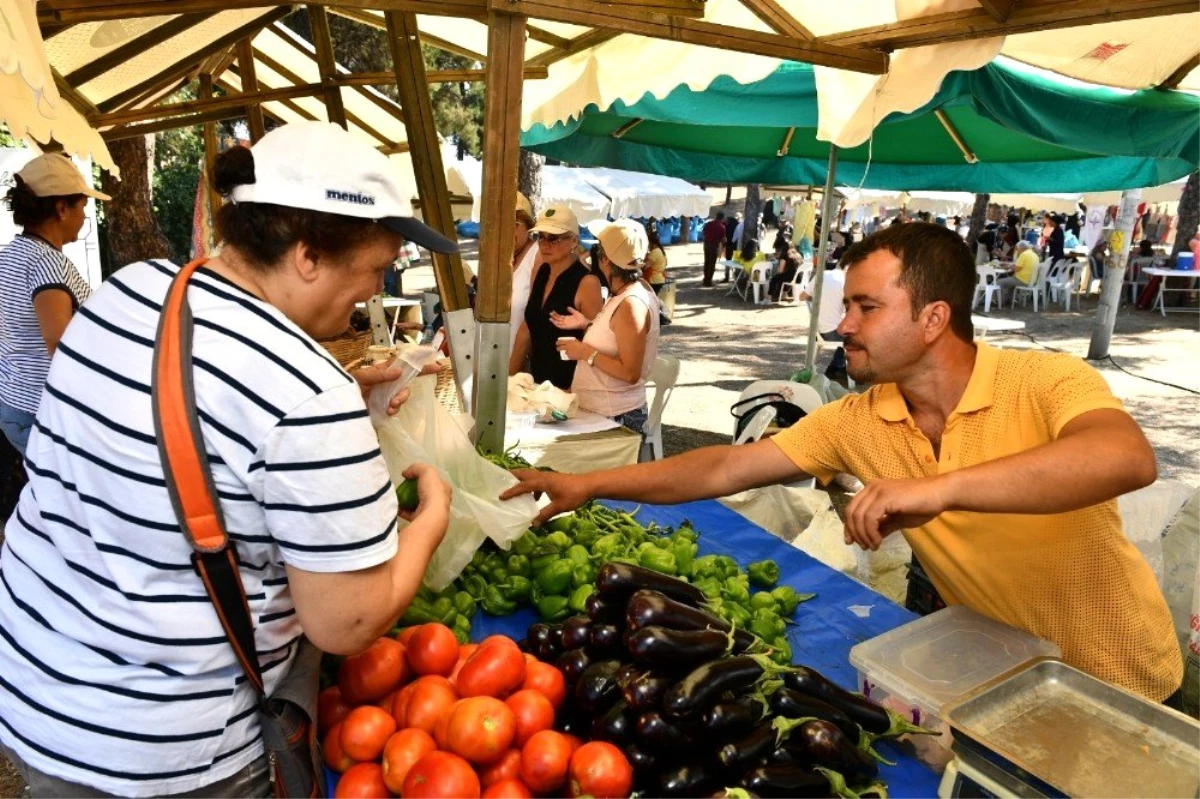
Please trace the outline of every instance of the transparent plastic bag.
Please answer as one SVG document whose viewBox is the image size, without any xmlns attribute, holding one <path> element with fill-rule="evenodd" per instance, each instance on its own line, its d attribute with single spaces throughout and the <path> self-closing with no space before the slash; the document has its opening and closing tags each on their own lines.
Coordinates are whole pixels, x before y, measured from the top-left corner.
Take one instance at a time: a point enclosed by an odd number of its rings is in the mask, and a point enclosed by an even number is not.
<svg viewBox="0 0 1200 799">
<path fill-rule="evenodd" d="M 498 495 L 517 482 L 510 473 L 481 457 L 454 417 L 435 398 L 436 376 L 417 377 L 409 386 L 412 395 L 396 415 L 376 427 L 381 449 L 393 480 L 397 484 L 402 481 L 405 469 L 417 462 L 432 464 L 453 487 L 448 531 L 426 570 L 425 583 L 434 590 L 440 590 L 457 577 L 486 538 L 490 538 L 504 550 L 529 527 L 538 510 L 536 502 L 529 495 L 502 502 Z"/>
<path fill-rule="evenodd" d="M 387 409 L 393 397 L 412 382 L 418 376 L 426 365 L 432 363 L 438 358 L 444 333 L 440 330 L 429 345 L 401 344 L 395 348 L 395 353 L 388 364 L 402 366 L 402 375 L 394 381 L 374 387 L 370 393 L 367 402 L 372 422 L 377 427 L 386 423 L 389 419 Z"/>
</svg>

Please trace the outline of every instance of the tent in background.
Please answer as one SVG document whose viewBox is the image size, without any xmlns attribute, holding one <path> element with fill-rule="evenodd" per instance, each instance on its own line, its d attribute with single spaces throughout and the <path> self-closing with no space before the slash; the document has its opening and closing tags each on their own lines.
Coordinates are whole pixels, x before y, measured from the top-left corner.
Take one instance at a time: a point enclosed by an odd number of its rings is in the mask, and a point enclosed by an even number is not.
<svg viewBox="0 0 1200 799">
<path fill-rule="evenodd" d="M 707 217 L 712 203 L 711 195 L 705 190 L 678 178 L 611 168 L 598 167 L 577 169 L 577 174 L 595 189 L 608 197 L 612 203 L 609 213 L 612 217 L 648 218 L 653 217 L 661 219 L 688 216 Z"/>
</svg>

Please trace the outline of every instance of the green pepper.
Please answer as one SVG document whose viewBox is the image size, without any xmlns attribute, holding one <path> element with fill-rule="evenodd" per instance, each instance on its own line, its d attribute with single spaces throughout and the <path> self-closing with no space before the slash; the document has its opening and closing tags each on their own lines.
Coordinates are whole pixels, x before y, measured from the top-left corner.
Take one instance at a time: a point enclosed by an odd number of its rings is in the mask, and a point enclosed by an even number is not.
<svg viewBox="0 0 1200 799">
<path fill-rule="evenodd" d="M 576 565 L 573 569 L 571 584 L 574 588 L 584 585 L 589 585 L 594 583 L 596 576 L 596 570 L 588 563 Z"/>
<path fill-rule="evenodd" d="M 564 559 L 559 559 L 542 570 L 537 572 L 536 581 L 547 596 L 561 594 L 567 590 L 572 578 L 574 565 L 571 561 Z"/>
<path fill-rule="evenodd" d="M 463 581 L 463 585 L 464 589 L 474 600 L 478 601 L 482 599 L 487 587 L 487 582 L 485 578 L 480 575 L 476 574 L 468 577 Z"/>
<path fill-rule="evenodd" d="M 726 602 L 723 607 L 725 612 L 724 618 L 739 629 L 748 629 L 752 621 L 752 615 L 750 611 L 740 604 L 731 602 Z"/>
<path fill-rule="evenodd" d="M 418 595 L 409 604 L 399 622 L 401 626 L 410 626 L 439 621 L 432 607 L 432 603 Z"/>
<path fill-rule="evenodd" d="M 749 606 L 752 610 L 766 609 L 779 612 L 779 604 L 771 592 L 766 591 L 762 591 L 751 594 Z"/>
<path fill-rule="evenodd" d="M 403 510 L 412 511 L 417 509 L 419 503 L 418 488 L 416 479 L 406 479 L 397 486 L 395 492 L 399 508 Z"/>
<path fill-rule="evenodd" d="M 569 547 L 565 553 L 565 557 L 576 565 L 585 564 L 590 563 L 590 554 L 586 547 L 576 544 Z"/>
<path fill-rule="evenodd" d="M 638 564 L 645 568 L 672 576 L 676 574 L 678 570 L 675 553 L 657 548 L 652 548 L 639 553 Z"/>
<path fill-rule="evenodd" d="M 723 579 L 724 575 L 717 562 L 717 556 L 712 554 L 696 558 L 693 562 L 693 575 L 697 577 L 715 577 Z"/>
<path fill-rule="evenodd" d="M 557 530 L 543 537 L 542 542 L 547 545 L 558 551 L 564 550 L 570 547 L 573 543 L 571 537 L 564 532 Z"/>
<path fill-rule="evenodd" d="M 487 558 L 487 554 L 482 550 L 478 550 L 473 554 L 470 564 L 476 568 L 482 568 Z"/>
<path fill-rule="evenodd" d="M 764 560 L 758 562 L 752 563 L 747 567 L 747 572 L 752 583 L 760 587 L 766 588 L 770 588 L 776 585 L 780 576 L 780 570 L 778 564 L 772 560 Z"/>
<path fill-rule="evenodd" d="M 457 591 L 453 599 L 454 606 L 459 615 L 469 619 L 474 615 L 476 608 L 476 601 L 470 593 L 464 590 Z"/>
<path fill-rule="evenodd" d="M 552 554 L 547 554 L 536 556 L 531 559 L 531 573 L 535 575 L 539 573 L 560 560 L 560 556 L 556 553 Z"/>
<path fill-rule="evenodd" d="M 454 621 L 451 628 L 456 638 L 460 645 L 469 643 L 471 628 L 470 620 L 460 614 Z"/>
<path fill-rule="evenodd" d="M 770 654 L 770 658 L 781 665 L 790 665 L 792 658 L 792 650 L 790 644 L 784 636 L 780 636 L 771 642 L 772 651 Z"/>
<path fill-rule="evenodd" d="M 506 582 L 509 576 L 508 570 L 502 565 L 491 568 L 487 572 L 490 583 L 499 584 Z"/>
<path fill-rule="evenodd" d="M 532 531 L 528 530 L 513 542 L 512 549 L 516 554 L 528 557 L 533 551 L 537 544 L 537 537 Z"/>
<path fill-rule="evenodd" d="M 781 615 L 785 616 L 789 616 L 793 613 L 800 602 L 813 598 L 816 594 L 800 594 L 789 586 L 778 586 L 770 592 L 779 605 Z"/>
<path fill-rule="evenodd" d="M 571 611 L 578 613 L 583 613 L 586 609 L 586 601 L 590 595 L 594 592 L 595 588 L 592 584 L 579 585 L 570 595 L 568 605 Z"/>
<path fill-rule="evenodd" d="M 591 545 L 591 550 L 594 556 L 603 561 L 616 556 L 624 551 L 625 543 L 625 539 L 623 535 L 619 533 L 610 533 L 600 537 Z"/>
<path fill-rule="evenodd" d="M 744 603 L 748 602 L 750 598 L 748 588 L 744 585 L 735 577 L 727 577 L 724 582 L 724 595 L 726 599 L 738 603 Z"/>
<path fill-rule="evenodd" d="M 686 576 L 694 574 L 694 569 L 695 557 L 698 551 L 698 545 L 685 538 L 681 538 L 674 541 L 672 547 L 672 551 L 675 556 L 678 574 Z"/>
<path fill-rule="evenodd" d="M 528 557 L 520 554 L 514 554 L 509 556 L 506 563 L 506 567 L 509 573 L 526 577 L 530 576 L 531 572 L 531 565 Z"/>
<path fill-rule="evenodd" d="M 701 590 L 710 600 L 719 598 L 721 594 L 722 582 L 712 577 L 707 577 L 694 581 L 695 587 Z"/>
<path fill-rule="evenodd" d="M 699 534 L 695 529 L 688 524 L 685 523 L 678 528 L 672 536 L 675 540 L 684 539 L 694 543 L 698 540 Z"/>
<path fill-rule="evenodd" d="M 533 604 L 544 622 L 555 622 L 564 619 L 571 615 L 571 611 L 568 598 L 563 596 L 545 596 Z"/>
<path fill-rule="evenodd" d="M 515 602 L 524 602 L 529 600 L 532 595 L 533 583 L 530 579 L 517 575 L 510 575 L 505 583 L 501 584 L 501 589 L 506 598 Z"/>
<path fill-rule="evenodd" d="M 735 559 L 729 556 L 719 555 L 716 561 L 726 578 L 736 575 L 741 571 Z"/>
<path fill-rule="evenodd" d="M 576 521 L 574 515 L 564 515 L 553 519 L 542 526 L 544 530 L 552 533 L 557 532 L 568 534 L 573 532 Z"/>
<path fill-rule="evenodd" d="M 751 632 L 765 641 L 769 642 L 786 633 L 786 623 L 772 610 L 761 609 L 755 612 L 749 628 Z"/>
<path fill-rule="evenodd" d="M 431 604 L 437 597 L 436 593 L 426 585 L 423 582 L 419 587 L 417 593 L 417 597 Z"/>
<path fill-rule="evenodd" d="M 593 523 L 585 520 L 578 520 L 574 530 L 574 539 L 576 543 L 585 547 L 590 547 L 599 538 L 600 534 L 599 528 Z"/>
<path fill-rule="evenodd" d="M 436 620 L 444 624 L 449 625 L 458 613 L 452 599 L 448 597 L 441 597 L 433 603 L 432 610 Z"/>
<path fill-rule="evenodd" d="M 502 616 L 506 616 L 512 614 L 516 609 L 516 603 L 505 597 L 502 591 L 498 586 L 490 585 L 487 589 L 481 604 L 483 611 L 489 615 Z"/>
</svg>

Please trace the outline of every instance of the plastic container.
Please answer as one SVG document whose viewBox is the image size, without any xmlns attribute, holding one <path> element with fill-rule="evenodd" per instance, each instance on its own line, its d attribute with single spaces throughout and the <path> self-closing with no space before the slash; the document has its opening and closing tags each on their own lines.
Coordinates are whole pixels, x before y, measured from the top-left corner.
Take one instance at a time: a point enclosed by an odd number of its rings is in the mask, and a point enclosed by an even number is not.
<svg viewBox="0 0 1200 799">
<path fill-rule="evenodd" d="M 1194 255 L 1190 252 L 1181 252 L 1176 256 L 1175 269 L 1193 271 L 1196 267 Z"/>
<path fill-rule="evenodd" d="M 940 716 L 944 707 L 992 679 L 1039 657 L 1059 658 L 1062 653 L 1057 645 L 987 618 L 961 605 L 943 609 L 855 646 L 850 650 L 850 661 L 858 671 L 859 688 L 866 696 L 898 712 L 914 723 L 943 733 L 939 736 L 914 735 L 907 738 L 918 758 L 940 773 L 952 758 L 950 729 Z"/>
</svg>

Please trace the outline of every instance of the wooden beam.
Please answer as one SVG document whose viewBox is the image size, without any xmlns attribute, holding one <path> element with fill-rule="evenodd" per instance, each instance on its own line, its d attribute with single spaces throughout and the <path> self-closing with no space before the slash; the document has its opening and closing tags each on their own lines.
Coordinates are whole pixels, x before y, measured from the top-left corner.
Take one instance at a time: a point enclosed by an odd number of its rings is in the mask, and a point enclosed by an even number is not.
<svg viewBox="0 0 1200 799">
<path fill-rule="evenodd" d="M 248 104 L 319 95 L 326 89 L 322 84 L 303 84 L 262 90 L 253 93 L 245 92 L 223 97 L 203 96 L 199 99 L 154 106 L 121 110 L 87 118 L 94 127 L 110 126 L 165 118 L 195 112 L 222 110 L 243 110 Z"/>
<path fill-rule="evenodd" d="M 1155 88 L 1162 90 L 1169 90 L 1176 89 L 1185 77 L 1200 65 L 1200 53 L 1197 53 L 1182 64 L 1169 76 Z"/>
<path fill-rule="evenodd" d="M 490 7 L 501 13 L 514 13 L 572 24 L 607 28 L 622 32 L 771 57 L 788 59 L 872 74 L 881 74 L 886 71 L 887 57 L 884 53 L 863 49 L 829 45 L 708 22 L 652 12 L 639 11 L 590 0 L 489 0 Z"/>
<path fill-rule="evenodd" d="M 58 71 L 52 67 L 52 74 L 60 94 L 71 104 L 73 108 L 85 117 L 98 112 L 96 106 L 81 92 L 67 81 Z"/>
<path fill-rule="evenodd" d="M 973 165 L 979 162 L 978 158 L 971 149 L 948 117 L 942 109 L 935 109 L 934 114 L 948 135 L 959 149 L 966 162 Z"/>
<path fill-rule="evenodd" d="M 217 216 L 222 204 L 222 199 L 211 184 L 211 177 L 216 158 L 218 154 L 219 144 L 217 137 L 215 121 L 208 121 L 203 124 L 203 136 L 205 156 L 205 169 L 201 179 L 206 181 L 208 190 L 208 202 L 211 226 L 215 229 Z M 212 99 L 213 85 L 212 76 L 207 73 L 202 73 L 199 78 L 200 82 L 199 93 L 202 100 Z"/>
<path fill-rule="evenodd" d="M 538 66 L 547 67 L 578 52 L 597 46 L 620 35 L 620 31 L 609 29 L 595 29 L 569 40 L 567 46 L 546 52 L 529 59 L 526 63 L 527 67 Z"/>
<path fill-rule="evenodd" d="M 237 45 L 237 70 L 243 93 L 257 93 L 259 89 L 252 43 L 251 38 L 246 38 L 239 41 Z M 257 143 L 265 134 L 265 120 L 260 102 L 253 102 L 246 105 L 246 117 L 252 143 Z"/>
<path fill-rule="evenodd" d="M 978 0 L 980 6 L 996 21 L 1002 23 L 1006 21 L 1012 12 L 1018 0 Z"/>
<path fill-rule="evenodd" d="M 551 45 L 553 48 L 560 49 L 568 47 L 571 39 L 559 36 L 536 26 L 527 24 L 526 27 L 527 34 L 529 39 Z"/>
<path fill-rule="evenodd" d="M 421 46 L 421 41 L 416 14 L 404 12 L 387 12 L 386 17 L 388 41 L 407 134 L 424 222 L 452 240 L 456 239 L 456 230 L 452 213 Z M 445 312 L 470 308 L 461 256 L 458 252 L 450 254 L 433 253 L 434 272 Z"/>
<path fill-rule="evenodd" d="M 794 136 L 795 131 L 795 127 L 789 127 L 785 135 L 777 154 L 778 157 L 782 157 L 787 156 L 789 151 L 791 142 Z"/>
<path fill-rule="evenodd" d="M 295 0 L 255 0 L 237 3 L 226 0 L 44 0 L 38 3 L 37 16 L 39 25 L 57 27 L 70 24 L 188 13 L 228 11 L 235 7 L 258 6 L 291 6 Z M 488 0 L 315 0 L 316 4 L 328 6 L 343 6 L 356 9 L 392 10 L 443 16 L 464 17 L 483 17 L 486 13 Z"/>
<path fill-rule="evenodd" d="M 270 11 L 264 15 L 231 31 L 172 64 L 160 70 L 153 76 L 98 104 L 99 109 L 103 112 L 109 112 L 124 105 L 152 89 L 188 75 L 197 64 L 210 56 L 233 46 L 241 39 L 252 36 L 263 28 L 292 12 L 291 6 L 284 6 Z"/>
<path fill-rule="evenodd" d="M 395 74 L 390 72 L 360 72 L 339 74 L 333 82 L 340 86 L 349 87 L 388 85 L 395 85 Z M 426 73 L 426 81 L 431 84 L 455 82 L 485 82 L 486 70 L 462 69 L 464 70 L 431 70 Z M 523 71 L 523 77 L 527 80 L 548 78 L 548 67 L 527 67 Z"/>
<path fill-rule="evenodd" d="M 775 0 L 742 0 L 743 4 L 778 34 L 811 41 L 815 38 L 813 34 Z"/>
<path fill-rule="evenodd" d="M 213 16 L 213 11 L 203 13 L 183 14 L 158 26 L 141 36 L 136 37 L 113 49 L 92 61 L 84 64 L 64 77 L 74 86 L 79 87 L 121 65 L 133 58 L 162 43 L 195 27 Z"/>
<path fill-rule="evenodd" d="M 641 118 L 636 118 L 622 125 L 615 131 L 611 134 L 614 139 L 621 139 L 631 131 L 640 125 L 644 120 Z"/>
<path fill-rule="evenodd" d="M 452 54 L 459 55 L 485 65 L 487 57 L 483 54 L 469 49 L 457 44 L 422 32 L 422 42 Z M 386 22 L 383 16 L 359 9 L 340 6 L 333 6 L 330 11 L 341 16 L 381 30 L 387 30 Z"/>
<path fill-rule="evenodd" d="M 115 127 L 100 134 L 105 141 L 110 141 L 157 133 L 164 131 L 196 126 L 206 122 L 212 122 L 243 117 L 242 109 L 236 108 L 220 108 L 192 114 L 167 118 L 139 124 Z"/>
<path fill-rule="evenodd" d="M 891 50 L 939 43 L 1082 26 L 1101 23 L 1196 12 L 1196 3 L 1183 0 L 1022 0 L 1004 22 L 999 22 L 982 9 L 935 14 L 894 23 L 849 31 L 819 38 L 819 43 L 841 46 L 875 48 Z"/>
<path fill-rule="evenodd" d="M 379 148 L 382 153 L 386 155 L 400 154 L 410 152 L 411 146 L 408 142 L 399 142 L 388 145 Z"/>
<path fill-rule="evenodd" d="M 337 76 L 337 68 L 331 32 L 327 12 L 324 6 L 309 3 L 306 7 L 309 18 L 316 58 L 322 82 L 325 86 L 324 96 L 327 118 L 332 122 L 346 128 L 347 124 L 340 88 L 332 82 Z"/>
</svg>

